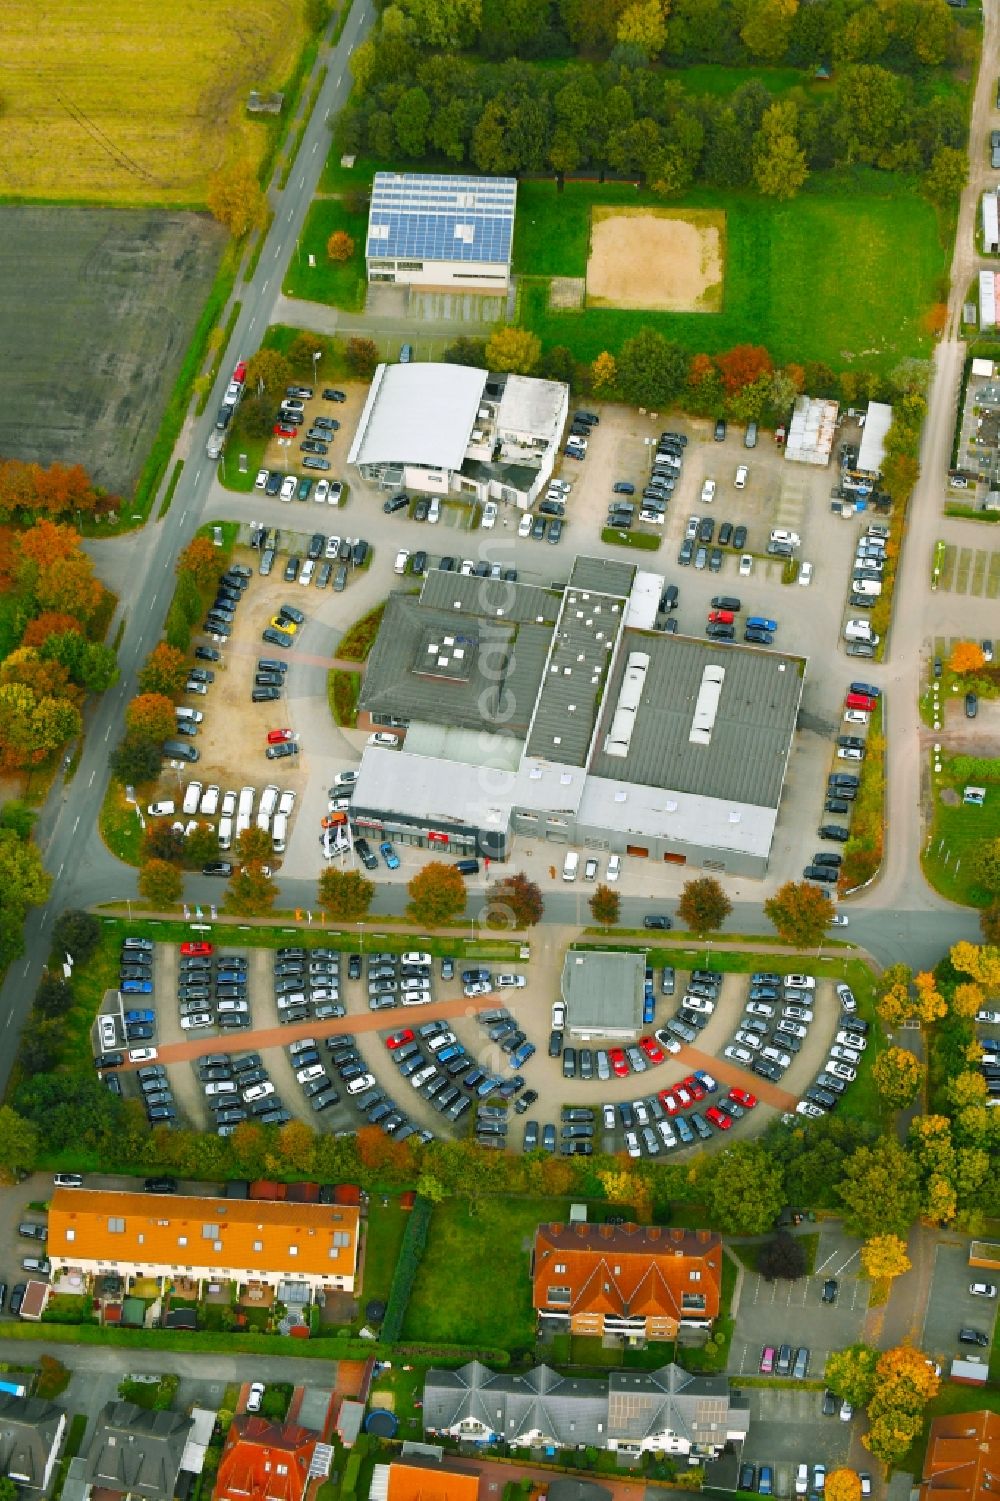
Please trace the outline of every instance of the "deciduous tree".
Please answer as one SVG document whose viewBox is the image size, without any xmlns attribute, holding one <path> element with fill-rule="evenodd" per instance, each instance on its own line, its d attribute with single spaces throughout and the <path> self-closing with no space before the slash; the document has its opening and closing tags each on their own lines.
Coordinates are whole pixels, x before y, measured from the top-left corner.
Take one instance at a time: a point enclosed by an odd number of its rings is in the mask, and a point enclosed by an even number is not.
<svg viewBox="0 0 1000 1501">
<path fill-rule="evenodd" d="M 837 1187 L 837 1193 L 844 1206 L 844 1223 L 848 1232 L 866 1239 L 880 1233 L 893 1233 L 904 1237 L 920 1212 L 920 1196 L 916 1164 L 893 1137 L 881 1137 L 871 1146 L 860 1146 L 844 1164 L 844 1175 Z"/>
<path fill-rule="evenodd" d="M 185 863 L 192 868 L 200 867 L 219 857 L 219 836 L 214 824 L 203 820 L 185 837 L 183 852 Z"/>
<path fill-rule="evenodd" d="M 73 616 L 62 611 L 45 611 L 28 622 L 21 640 L 22 646 L 41 647 L 49 637 L 74 632 L 78 634 L 82 633 L 81 623 Z"/>
<path fill-rule="evenodd" d="M 617 379 L 617 362 L 612 354 L 607 351 L 603 351 L 594 358 L 591 368 L 591 385 L 595 394 L 603 394 L 613 389 Z"/>
<path fill-rule="evenodd" d="M 353 257 L 355 250 L 355 241 L 344 229 L 334 230 L 328 239 L 326 248 L 328 257 L 331 261 L 338 263 L 345 263 Z"/>
<path fill-rule="evenodd" d="M 784 1230 L 778 1233 L 773 1239 L 759 1246 L 757 1256 L 758 1271 L 768 1282 L 777 1279 L 795 1280 L 806 1274 L 806 1255 L 802 1242 Z"/>
<path fill-rule="evenodd" d="M 782 1171 L 759 1142 L 741 1141 L 726 1148 L 715 1156 L 708 1168 L 705 1181 L 706 1197 L 714 1221 L 729 1234 L 760 1234 L 772 1225 L 784 1202 L 784 1185 Z"/>
<path fill-rule="evenodd" d="M 623 343 L 618 358 L 618 382 L 624 394 L 633 404 L 662 410 L 671 403 L 683 388 L 687 378 L 690 358 L 686 350 L 649 328 L 644 328 Z"/>
<path fill-rule="evenodd" d="M 857 1472 L 847 1467 L 839 1467 L 827 1475 L 824 1491 L 825 1501 L 861 1501 L 861 1482 Z"/>
<path fill-rule="evenodd" d="M 118 680 L 119 672 L 115 650 L 102 642 L 90 641 L 75 629 L 49 635 L 39 648 L 41 660 L 57 662 L 67 669 L 71 681 L 87 693 L 103 693 Z"/>
<path fill-rule="evenodd" d="M 33 1005 L 42 1016 L 51 1017 L 61 1015 L 68 1011 L 73 1004 L 74 996 L 72 987 L 59 971 L 46 971 L 43 975 L 35 994 Z"/>
<path fill-rule="evenodd" d="M 863 1343 L 857 1343 L 840 1351 L 833 1351 L 828 1355 L 825 1371 L 826 1383 L 835 1394 L 857 1408 L 866 1408 L 875 1387 L 879 1351 Z"/>
<path fill-rule="evenodd" d="M 985 1006 L 985 996 L 981 987 L 973 982 L 964 982 L 955 986 L 949 998 L 949 1009 L 954 1016 L 970 1019 L 975 1017 L 977 1011 Z"/>
<path fill-rule="evenodd" d="M 463 878 L 455 866 L 436 861 L 426 863 L 408 882 L 409 903 L 407 910 L 416 922 L 430 926 L 444 925 L 464 911 L 467 894 Z"/>
<path fill-rule="evenodd" d="M 144 863 L 139 872 L 138 885 L 140 892 L 152 909 L 159 911 L 166 910 L 179 901 L 183 888 L 183 877 L 177 866 L 164 860 L 150 859 Z"/>
<path fill-rule="evenodd" d="M 225 900 L 225 910 L 235 915 L 246 916 L 264 916 L 271 911 L 278 894 L 277 884 L 266 874 L 264 865 L 258 861 L 249 861 L 236 870 L 230 879 Z"/>
<path fill-rule="evenodd" d="M 210 212 L 236 239 L 241 239 L 252 230 L 261 228 L 266 221 L 267 204 L 252 163 L 248 160 L 242 159 L 224 165 L 209 176 L 206 199 Z"/>
<path fill-rule="evenodd" d="M 617 28 L 617 39 L 619 43 L 637 46 L 647 58 L 652 59 L 657 57 L 663 49 L 667 37 L 666 8 L 662 0 L 631 0 L 622 11 Z"/>
<path fill-rule="evenodd" d="M 914 977 L 914 986 L 916 994 L 915 1014 L 922 1026 L 928 1026 L 941 1019 L 947 1014 L 947 1004 L 938 990 L 934 975 L 929 972 L 919 972 Z"/>
<path fill-rule="evenodd" d="M 806 154 L 798 142 L 798 109 L 792 100 L 779 100 L 770 106 L 753 141 L 753 169 L 756 186 L 763 195 L 783 201 L 793 198 L 804 184 L 809 175 Z"/>
<path fill-rule="evenodd" d="M 956 204 L 960 198 L 968 178 L 968 156 L 966 151 L 950 146 L 940 146 L 933 156 L 930 165 L 921 177 L 921 190 L 930 201 L 943 207 Z"/>
<path fill-rule="evenodd" d="M 239 861 L 268 863 L 273 853 L 273 842 L 269 832 L 255 825 L 251 826 L 239 834 L 235 843 L 235 854 Z"/>
<path fill-rule="evenodd" d="M 352 335 L 347 341 L 345 352 L 346 361 L 350 372 L 360 379 L 367 380 L 371 379 L 379 362 L 379 352 L 377 346 L 373 340 Z"/>
<path fill-rule="evenodd" d="M 93 573 L 93 565 L 89 557 L 58 559 L 40 570 L 35 586 L 35 597 L 41 609 L 61 609 L 85 622 L 90 621 L 101 605 L 104 597 L 104 587 Z"/>
<path fill-rule="evenodd" d="M 597 885 L 589 900 L 591 914 L 595 921 L 603 925 L 611 926 L 617 924 L 620 916 L 621 899 L 619 893 L 606 884 L 602 883 Z"/>
<path fill-rule="evenodd" d="M 984 665 L 985 661 L 981 647 L 975 641 L 958 641 L 953 647 L 947 663 L 949 670 L 957 674 L 962 674 L 979 671 Z"/>
<path fill-rule="evenodd" d="M 160 744 L 147 738 L 127 735 L 120 743 L 111 757 L 111 769 L 120 782 L 126 785 L 142 786 L 151 781 L 159 774 L 163 758 Z"/>
<path fill-rule="evenodd" d="M 750 52 L 763 60 L 775 62 L 783 58 L 787 50 L 792 26 L 798 10 L 798 0 L 750 0 L 740 32 L 741 37 Z"/>
<path fill-rule="evenodd" d="M 912 1264 L 907 1253 L 906 1243 L 901 1237 L 891 1234 L 873 1235 L 863 1246 L 860 1255 L 861 1266 L 865 1276 L 872 1280 L 891 1280 L 909 1271 Z"/>
<path fill-rule="evenodd" d="M 677 913 L 686 928 L 700 934 L 718 930 L 732 911 L 732 904 L 719 882 L 714 877 L 703 877 L 690 880 L 684 885 L 677 907 Z"/>
<path fill-rule="evenodd" d="M 492 884 L 487 894 L 488 915 L 486 920 L 490 926 L 509 926 L 520 928 L 533 926 L 541 921 L 544 910 L 544 901 L 540 887 L 521 871 Z"/>
<path fill-rule="evenodd" d="M 977 883 L 990 893 L 1000 892 L 1000 838 L 984 840 L 970 851 L 972 868 Z"/>
<path fill-rule="evenodd" d="M 176 718 L 172 699 L 161 693 L 144 693 L 131 700 L 126 707 L 125 716 L 126 725 L 130 734 L 155 741 L 161 742 L 173 735 L 176 728 Z"/>
<path fill-rule="evenodd" d="M 829 897 L 821 887 L 806 883 L 786 882 L 764 904 L 764 911 L 784 942 L 802 947 L 818 946 L 830 924 L 834 915 L 834 907 Z"/>
<path fill-rule="evenodd" d="M 189 573 L 199 589 L 208 589 L 214 587 L 220 572 L 220 555 L 212 540 L 206 536 L 196 536 L 181 550 L 176 563 L 176 573 Z"/>
<path fill-rule="evenodd" d="M 881 1019 L 887 1027 L 895 1027 L 912 1016 L 914 1009 L 911 994 L 912 972 L 909 967 L 903 964 L 888 966 L 877 979 L 875 988 L 876 1008 Z"/>
<path fill-rule="evenodd" d="M 289 359 L 277 350 L 269 348 L 261 348 L 248 358 L 245 385 L 247 393 L 254 392 L 275 396 L 283 392 L 292 379 L 293 371 Z"/>
<path fill-rule="evenodd" d="M 1000 945 L 1000 900 L 992 902 L 987 908 L 981 910 L 979 916 L 981 931 L 986 942 L 992 945 Z"/>
<path fill-rule="evenodd" d="M 909 1049 L 892 1046 L 878 1055 L 873 1066 L 872 1075 L 882 1101 L 891 1110 L 903 1110 L 911 1105 L 922 1085 L 925 1073 L 924 1066 Z"/>
<path fill-rule="evenodd" d="M 472 367 L 484 367 L 486 362 L 486 341 L 465 335 L 461 335 L 443 350 L 441 357 L 443 362 Z"/>
<path fill-rule="evenodd" d="M 55 751 L 81 733 L 82 723 L 78 709 L 65 699 L 37 695 L 30 687 L 21 683 L 0 683 L 0 763 L 10 769 L 25 768 L 39 764 Z"/>
<path fill-rule="evenodd" d="M 982 985 L 992 994 L 1000 988 L 1000 948 L 988 945 L 984 946 L 975 945 L 967 941 L 961 941 L 950 949 L 950 959 L 955 969 L 971 976 Z"/>
<path fill-rule="evenodd" d="M 29 1172 L 34 1168 L 39 1152 L 39 1141 L 36 1127 L 7 1104 L 0 1107 L 0 1172 L 7 1183 L 15 1181 L 20 1174 Z"/>
<path fill-rule="evenodd" d="M 767 349 L 762 346 L 740 345 L 716 356 L 716 362 L 726 392 L 731 395 L 755 382 L 763 375 L 769 376 L 773 370 L 773 362 Z"/>
<path fill-rule="evenodd" d="M 187 680 L 188 664 L 184 653 L 161 641 L 151 651 L 138 675 L 138 681 L 141 692 L 149 694 L 161 694 L 173 700 L 179 697 Z"/>
<path fill-rule="evenodd" d="M 541 354 L 541 340 L 530 330 L 507 325 L 497 328 L 488 340 L 486 348 L 486 360 L 490 369 L 512 372 L 527 376 L 532 375 L 537 368 Z"/>
<path fill-rule="evenodd" d="M 328 341 L 308 331 L 302 331 L 296 335 L 289 346 L 287 358 L 293 369 L 298 374 L 312 377 L 316 370 L 322 366 L 322 360 L 328 350 Z"/>
<path fill-rule="evenodd" d="M 53 928 L 53 946 L 56 951 L 69 953 L 76 962 L 83 962 L 93 953 L 99 942 L 102 929 L 100 920 L 92 913 L 79 909 L 68 909 L 59 916 Z"/>
<path fill-rule="evenodd" d="M 319 879 L 319 902 L 329 922 L 340 924 L 360 921 L 367 915 L 375 894 L 375 885 L 358 871 L 341 869 L 331 866 L 322 872 Z"/>
</svg>

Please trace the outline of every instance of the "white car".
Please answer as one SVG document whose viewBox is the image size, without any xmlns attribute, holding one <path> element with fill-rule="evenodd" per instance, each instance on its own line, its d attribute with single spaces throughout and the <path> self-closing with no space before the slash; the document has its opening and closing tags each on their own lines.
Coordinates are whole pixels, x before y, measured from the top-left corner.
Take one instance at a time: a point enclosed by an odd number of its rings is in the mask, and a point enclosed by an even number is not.
<svg viewBox="0 0 1000 1501">
<path fill-rule="evenodd" d="M 534 518 L 530 512 L 525 512 L 520 519 L 518 527 L 518 536 L 525 539 L 529 536 L 533 526 Z"/>
<path fill-rule="evenodd" d="M 486 501 L 483 505 L 481 519 L 481 525 L 483 529 L 492 529 L 495 525 L 498 514 L 498 507 L 495 501 Z"/>
<path fill-rule="evenodd" d="M 847 916 L 839 914 L 835 914 L 831 919 L 831 925 L 835 927 L 847 927 L 849 924 L 849 920 Z"/>
<path fill-rule="evenodd" d="M 324 478 L 318 481 L 315 489 L 313 498 L 316 503 L 326 503 L 329 497 L 330 489 L 330 482 Z"/>
<path fill-rule="evenodd" d="M 847 1082 L 853 1082 L 856 1077 L 856 1069 L 838 1059 L 831 1058 L 827 1061 L 826 1068 L 833 1076 Z"/>
<path fill-rule="evenodd" d="M 404 951 L 400 956 L 400 963 L 408 965 L 425 965 L 429 966 L 432 963 L 430 954 L 422 951 Z"/>
<path fill-rule="evenodd" d="M 110 1015 L 101 1015 L 98 1019 L 100 1043 L 103 1051 L 114 1050 L 117 1046 L 117 1031 L 114 1017 Z"/>
<path fill-rule="evenodd" d="M 235 407 L 239 400 L 242 393 L 242 387 L 241 383 L 233 381 L 228 385 L 227 390 L 222 403 L 225 406 Z"/>
<path fill-rule="evenodd" d="M 690 515 L 685 530 L 685 540 L 696 540 L 701 521 L 701 517 L 697 515 Z"/>
<path fill-rule="evenodd" d="M 616 882 L 619 878 L 621 867 L 621 859 L 619 855 L 615 854 L 609 857 L 606 878 L 608 882 Z"/>
<path fill-rule="evenodd" d="M 806 1495 L 809 1484 L 809 1467 L 807 1463 L 802 1462 L 797 1467 L 795 1479 L 795 1495 Z"/>
<path fill-rule="evenodd" d="M 315 569 L 315 561 L 312 559 L 307 559 L 303 565 L 297 581 L 301 586 L 308 586 L 311 582 Z"/>
<path fill-rule="evenodd" d="M 723 1055 L 732 1061 L 743 1064 L 752 1064 L 754 1060 L 754 1054 L 747 1048 L 734 1044 L 730 1044 L 723 1051 Z"/>
<path fill-rule="evenodd" d="M 856 1052 L 863 1052 L 867 1046 L 867 1038 L 860 1032 L 845 1028 L 837 1031 L 835 1041 L 844 1047 L 852 1049 Z"/>
<path fill-rule="evenodd" d="M 590 858 L 585 862 L 584 873 L 584 879 L 588 881 L 596 880 L 598 872 L 598 861 L 594 858 Z"/>
<path fill-rule="evenodd" d="M 341 540 L 339 536 L 330 536 L 327 541 L 325 551 L 326 559 L 333 560 L 337 559 L 339 553 Z"/>
<path fill-rule="evenodd" d="M 610 1104 L 606 1104 L 602 1106 L 603 1112 L 603 1121 L 604 1129 L 608 1131 L 613 1131 L 616 1126 L 616 1115 L 614 1106 Z"/>
<path fill-rule="evenodd" d="M 703 484 L 701 494 L 701 499 L 702 503 L 710 503 L 714 501 L 716 490 L 716 482 L 712 479 L 706 479 Z"/>
<path fill-rule="evenodd" d="M 972 1295 L 994 1298 L 997 1296 L 997 1289 L 996 1285 L 986 1282 L 972 1282 L 969 1287 L 969 1293 Z"/>
<path fill-rule="evenodd" d="M 743 577 L 751 576 L 753 565 L 753 557 L 749 554 L 743 554 L 740 559 L 739 568 L 739 575 Z"/>
<path fill-rule="evenodd" d="M 353 788 L 356 783 L 358 774 L 357 770 L 352 769 L 337 773 L 334 779 L 334 786 L 337 788 Z"/>
<path fill-rule="evenodd" d="M 800 566 L 798 581 L 801 586 L 807 587 L 811 584 L 813 573 L 813 564 L 808 561 L 803 561 Z"/>
<path fill-rule="evenodd" d="M 654 1034 L 656 1040 L 665 1051 L 675 1055 L 681 1050 L 682 1042 L 664 1029 L 658 1029 Z"/>
<path fill-rule="evenodd" d="M 783 978 L 783 984 L 786 989 L 815 990 L 816 986 L 815 976 L 793 972 L 786 974 Z"/>
<path fill-rule="evenodd" d="M 845 1012 L 852 1013 L 856 1011 L 857 1005 L 856 999 L 852 991 L 849 986 L 843 983 L 836 984 L 836 993 L 842 1009 Z"/>
<path fill-rule="evenodd" d="M 399 576 L 405 575 L 410 556 L 409 549 L 403 548 L 398 551 L 394 565 L 394 573 Z"/>
<path fill-rule="evenodd" d="M 634 1131 L 628 1130 L 624 1132 L 624 1138 L 628 1155 L 634 1158 L 639 1158 L 641 1154 L 637 1136 Z"/>
<path fill-rule="evenodd" d="M 237 802 L 237 796 L 234 791 L 228 790 L 223 795 L 221 807 L 221 815 L 224 817 L 232 817 L 236 810 Z"/>
<path fill-rule="evenodd" d="M 263 468 L 258 471 L 254 486 L 255 490 L 262 491 L 265 489 L 269 475 L 269 470 Z"/>
<path fill-rule="evenodd" d="M 439 522 L 441 512 L 440 501 L 436 496 L 430 500 L 427 518 L 428 523 L 435 524 Z"/>
<path fill-rule="evenodd" d="M 830 1057 L 846 1063 L 854 1068 L 861 1062 L 861 1053 L 850 1047 L 835 1043 L 830 1047 Z"/>
<path fill-rule="evenodd" d="M 737 489 L 741 489 L 745 488 L 748 476 L 748 465 L 742 464 L 737 467 L 734 484 Z"/>
<path fill-rule="evenodd" d="M 286 502 L 291 501 L 294 496 L 296 488 L 296 481 L 294 476 L 288 475 L 283 481 L 280 490 L 280 499 Z"/>
<path fill-rule="evenodd" d="M 475 564 L 473 560 L 467 559 L 463 560 L 459 570 L 461 576 L 468 577 L 473 575 L 475 571 Z"/>
<path fill-rule="evenodd" d="M 213 816 L 217 812 L 220 794 L 220 790 L 217 785 L 211 784 L 206 789 L 201 799 L 200 810 L 201 815 Z"/>
<path fill-rule="evenodd" d="M 373 1086 L 375 1082 L 374 1076 L 369 1073 L 365 1073 L 350 1081 L 347 1085 L 347 1093 L 352 1096 L 363 1092 Z M 411 1079 L 411 1083 L 415 1081 L 416 1075 Z"/>
<path fill-rule="evenodd" d="M 734 1035 L 735 1043 L 745 1049 L 750 1049 L 754 1052 L 759 1051 L 763 1045 L 763 1040 L 757 1033 L 740 1029 Z"/>
<path fill-rule="evenodd" d="M 248 1087 L 242 1091 L 242 1098 L 245 1102 L 250 1103 L 267 1097 L 275 1092 L 275 1085 L 269 1080 Z"/>
<path fill-rule="evenodd" d="M 396 736 L 385 732 L 376 732 L 368 737 L 367 746 L 385 748 L 398 748 L 399 742 Z"/>
<path fill-rule="evenodd" d="M 681 1004 L 689 1010 L 702 1014 L 711 1015 L 715 1008 L 715 1002 L 707 998 L 686 993 Z"/>
<path fill-rule="evenodd" d="M 148 815 L 153 817 L 174 815 L 175 810 L 175 806 L 174 802 L 170 800 L 156 802 L 148 806 L 147 811 Z"/>
<path fill-rule="evenodd" d="M 249 1413 L 256 1413 L 260 1411 L 262 1401 L 265 1390 L 264 1384 L 260 1382 L 254 1382 L 250 1384 L 245 1410 Z"/>
<path fill-rule="evenodd" d="M 565 1003 L 561 1001 L 555 1001 L 552 1006 L 552 1027 L 555 1029 L 562 1029 L 565 1025 L 566 1010 Z"/>
<path fill-rule="evenodd" d="M 980 1023 L 991 1024 L 1000 1024 L 1000 1011 L 987 1009 L 981 1009 L 976 1012 L 975 1020 Z"/>
<path fill-rule="evenodd" d="M 825 1112 L 818 1106 L 811 1101 L 803 1100 L 796 1105 L 795 1110 L 797 1114 L 810 1118 L 817 1119 L 822 1117 Z"/>
<path fill-rule="evenodd" d="M 509 989 L 521 989 L 526 987 L 526 977 L 519 973 L 499 973 L 494 978 L 494 988 L 498 990 Z"/>
<path fill-rule="evenodd" d="M 868 726 L 871 717 L 867 711 L 853 708 L 849 708 L 844 711 L 843 718 L 845 723 L 863 726 Z"/>
<path fill-rule="evenodd" d="M 293 809 L 296 798 L 296 793 L 290 790 L 286 790 L 281 793 L 278 804 L 277 812 L 286 816 L 290 815 Z"/>
<path fill-rule="evenodd" d="M 204 1011 L 180 1018 L 179 1024 L 182 1030 L 193 1030 L 202 1029 L 213 1025 L 213 1017 L 211 1012 Z"/>
</svg>

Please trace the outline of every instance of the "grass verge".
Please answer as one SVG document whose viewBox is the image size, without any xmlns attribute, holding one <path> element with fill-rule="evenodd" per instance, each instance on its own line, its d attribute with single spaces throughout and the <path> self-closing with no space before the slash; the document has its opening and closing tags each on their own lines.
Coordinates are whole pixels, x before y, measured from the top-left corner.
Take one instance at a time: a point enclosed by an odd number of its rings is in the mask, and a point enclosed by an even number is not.
<svg viewBox="0 0 1000 1501">
<path fill-rule="evenodd" d="M 332 718 L 339 727 L 356 728 L 358 712 L 358 702 L 361 684 L 361 673 L 335 669 L 328 674 L 328 702 Z"/>
<path fill-rule="evenodd" d="M 866 753 L 859 772 L 860 783 L 850 816 L 850 837 L 843 847 L 843 859 L 838 886 L 839 894 L 844 895 L 866 884 L 877 875 L 882 860 L 885 831 L 885 753 L 884 698 L 879 698 L 870 719 L 866 742 Z"/>
<path fill-rule="evenodd" d="M 162 518 L 168 511 L 171 503 L 185 463 L 184 459 L 178 459 L 175 463 L 171 477 L 158 513 L 158 519 Z"/>
<path fill-rule="evenodd" d="M 257 236 L 256 240 L 248 258 L 243 274 L 244 283 L 252 281 L 258 265 L 262 251 L 274 219 L 274 212 L 268 208 L 264 223 Z"/>
<path fill-rule="evenodd" d="M 640 550 L 654 551 L 659 549 L 662 539 L 659 534 L 627 531 L 623 531 L 610 527 L 604 527 L 601 532 L 601 540 L 607 544 Z"/>
<path fill-rule="evenodd" d="M 214 345 L 212 358 L 208 369 L 205 373 L 205 388 L 199 396 L 195 408 L 197 415 L 203 413 L 208 403 L 212 388 L 218 375 L 223 355 L 229 344 L 232 333 L 243 306 L 239 300 L 235 300 L 232 305 L 224 327 L 220 326 L 218 338 L 209 340 Z"/>
<path fill-rule="evenodd" d="M 126 801 L 123 786 L 113 777 L 109 783 L 99 817 L 99 827 L 102 838 L 110 852 L 125 863 L 137 867 L 140 863 L 142 831 L 134 806 Z"/>
<path fill-rule="evenodd" d="M 367 658 L 381 625 L 386 606 L 383 601 L 352 624 L 341 638 L 336 649 L 336 656 L 343 660 L 362 661 Z"/>
<path fill-rule="evenodd" d="M 358 311 L 364 306 L 366 283 L 364 252 L 367 229 L 367 210 L 350 211 L 340 198 L 316 199 L 310 207 L 296 251 L 285 278 L 283 289 L 285 295 L 322 302 L 351 311 Z M 353 242 L 354 249 L 350 259 L 344 262 L 332 262 L 326 250 L 331 234 L 339 230 L 346 232 Z M 309 262 L 310 254 L 316 259 L 313 267 Z"/>
<path fill-rule="evenodd" d="M 943 760 L 941 773 L 935 772 L 932 751 L 928 776 L 932 801 L 930 833 L 927 846 L 922 856 L 922 867 L 927 880 L 941 894 L 951 900 L 968 906 L 986 907 L 992 899 L 990 892 L 975 879 L 973 858 L 976 847 L 1000 837 L 1000 760 L 996 760 L 997 775 L 994 781 L 976 775 L 974 783 L 985 787 L 986 797 L 982 807 L 964 803 L 961 796 L 969 778 L 955 771 L 951 760 Z M 956 801 L 942 802 L 942 793 L 953 794 Z"/>
</svg>

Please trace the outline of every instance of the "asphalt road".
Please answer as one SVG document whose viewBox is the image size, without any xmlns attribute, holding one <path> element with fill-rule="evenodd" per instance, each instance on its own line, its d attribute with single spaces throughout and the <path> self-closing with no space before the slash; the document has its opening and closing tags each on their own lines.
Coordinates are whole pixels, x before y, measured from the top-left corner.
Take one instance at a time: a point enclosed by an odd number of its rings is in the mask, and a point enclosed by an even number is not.
<svg viewBox="0 0 1000 1501">
<path fill-rule="evenodd" d="M 54 884 L 49 904 L 28 914 L 25 957 L 14 964 L 0 993 L 0 1088 L 5 1086 L 14 1057 L 15 1042 L 49 951 L 48 930 L 56 914 L 68 907 L 120 900 L 135 894 L 135 872 L 110 856 L 96 829 L 108 778 L 107 757 L 119 734 L 125 703 L 134 695 L 137 668 L 159 638 L 169 601 L 175 557 L 219 499 L 214 466 L 203 451 L 233 365 L 256 345 L 268 325 L 328 151 L 329 121 L 343 106 L 350 88 L 349 55 L 372 23 L 370 0 L 356 0 L 337 47 L 322 49 L 315 65 L 329 70 L 306 130 L 294 173 L 285 189 L 271 197 L 275 218 L 251 282 L 240 284 L 242 310 L 221 365 L 216 389 L 190 435 L 190 452 L 169 512 L 123 542 L 121 606 L 127 621 L 120 652 L 121 677 L 114 689 L 88 709 L 81 761 L 69 785 L 56 785 L 39 822 L 39 837 Z M 864 671 L 892 694 L 892 720 L 888 744 L 888 833 L 882 879 L 850 905 L 850 937 L 884 965 L 901 960 L 916 966 L 930 965 L 955 940 L 980 936 L 976 914 L 951 906 L 925 885 L 918 863 L 922 832 L 920 810 L 921 738 L 917 707 L 922 648 L 944 603 L 928 589 L 930 545 L 938 532 L 962 354 L 957 334 L 962 299 L 976 265 L 973 232 L 978 195 L 987 180 L 983 137 L 992 122 L 993 83 L 997 70 L 997 18 L 993 7 L 984 8 L 984 47 L 970 134 L 971 181 L 963 196 L 953 265 L 948 330 L 937 351 L 921 455 L 922 473 L 913 497 L 897 586 L 891 655 L 887 663 Z M 737 903 L 729 930 L 743 933 L 772 932 L 759 904 Z M 557 924 L 577 923 L 578 898 L 558 890 L 547 897 L 545 921 Z M 309 906 L 316 892 L 312 881 L 279 881 L 281 906 Z M 382 885 L 373 909 L 377 915 L 399 915 L 406 900 L 403 887 Z M 193 877 L 185 885 L 188 900 L 205 904 L 219 898 L 219 884 Z M 637 924 L 649 904 L 625 898 L 622 920 Z"/>
</svg>

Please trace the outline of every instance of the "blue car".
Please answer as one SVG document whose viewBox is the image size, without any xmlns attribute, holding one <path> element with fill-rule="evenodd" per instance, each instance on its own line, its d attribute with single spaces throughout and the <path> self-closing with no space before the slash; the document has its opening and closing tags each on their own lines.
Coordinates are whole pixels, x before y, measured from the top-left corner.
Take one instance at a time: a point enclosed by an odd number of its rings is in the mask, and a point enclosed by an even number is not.
<svg viewBox="0 0 1000 1501">
<path fill-rule="evenodd" d="M 876 698 L 881 697 L 881 689 L 874 685 L 861 682 L 852 682 L 849 686 L 850 693 L 857 693 Z"/>
<path fill-rule="evenodd" d="M 746 628 L 758 629 L 763 631 L 772 632 L 776 631 L 778 627 L 776 622 L 766 617 L 758 616 L 752 616 L 747 618 L 745 624 Z"/>
<path fill-rule="evenodd" d="M 655 1011 L 655 1003 L 653 995 L 647 991 L 644 996 L 643 1009 L 643 1024 L 647 1025 L 653 1022 Z"/>
<path fill-rule="evenodd" d="M 155 1013 L 149 1009 L 133 1009 L 125 1012 L 124 1017 L 126 1025 L 148 1023 L 152 1023 L 155 1019 Z"/>
<path fill-rule="evenodd" d="M 695 1070 L 695 1076 L 703 1086 L 708 1093 L 716 1093 L 719 1089 L 719 1085 L 714 1077 L 704 1070 Z"/>
<path fill-rule="evenodd" d="M 153 985 L 152 981 L 146 980 L 126 980 L 121 983 L 120 988 L 123 994 L 151 994 L 153 990 Z"/>
<path fill-rule="evenodd" d="M 511 1067 L 518 1069 L 522 1067 L 535 1052 L 536 1048 L 534 1044 L 529 1042 L 524 1042 L 510 1057 L 510 1063 Z"/>
<path fill-rule="evenodd" d="M 400 867 L 400 861 L 394 850 L 392 843 L 389 841 L 385 841 L 380 844 L 379 849 L 387 867 L 392 871 Z"/>
</svg>

